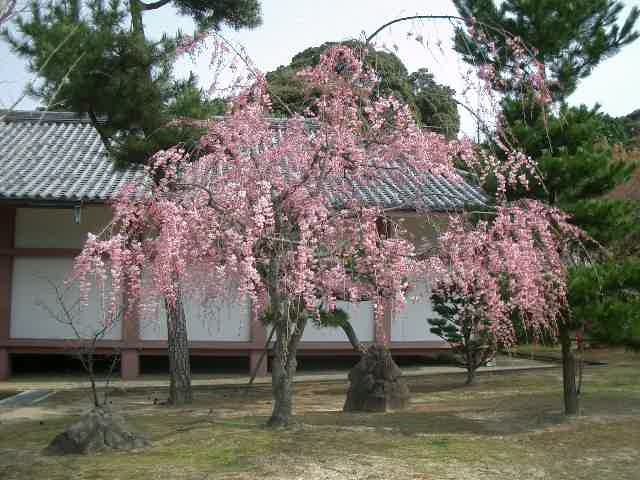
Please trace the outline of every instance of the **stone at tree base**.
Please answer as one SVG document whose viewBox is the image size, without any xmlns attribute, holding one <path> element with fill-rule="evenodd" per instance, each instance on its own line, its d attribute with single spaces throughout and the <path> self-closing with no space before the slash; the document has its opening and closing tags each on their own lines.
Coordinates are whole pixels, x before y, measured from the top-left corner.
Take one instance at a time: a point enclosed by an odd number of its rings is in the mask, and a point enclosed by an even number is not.
<svg viewBox="0 0 640 480">
<path fill-rule="evenodd" d="M 45 453 L 53 455 L 80 454 L 89 454 L 107 450 L 129 450 L 146 447 L 150 445 L 149 441 L 137 434 L 130 431 L 123 417 L 112 412 L 105 408 L 95 408 L 82 416 L 80 420 L 69 427 L 63 432 L 55 437 L 46 449 Z"/>
<path fill-rule="evenodd" d="M 400 369 L 394 361 L 387 347 L 374 344 L 367 349 L 358 363 L 349 373 L 350 385 L 343 410 L 347 412 L 385 412 L 391 410 L 402 410 L 408 407 L 410 394 L 407 385 L 401 377 L 402 373 Z"/>
</svg>

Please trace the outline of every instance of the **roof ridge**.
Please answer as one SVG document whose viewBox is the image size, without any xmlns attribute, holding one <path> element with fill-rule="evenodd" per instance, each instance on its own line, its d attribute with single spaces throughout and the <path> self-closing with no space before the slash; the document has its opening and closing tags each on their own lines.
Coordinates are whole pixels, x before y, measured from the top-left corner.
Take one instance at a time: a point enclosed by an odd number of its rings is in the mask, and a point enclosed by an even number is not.
<svg viewBox="0 0 640 480">
<path fill-rule="evenodd" d="M 86 113 L 82 113 L 67 111 L 22 110 L 12 110 L 8 111 L 0 109 L 0 122 L 11 123 L 64 123 L 79 124 L 92 123 L 90 116 Z M 224 115 L 213 115 L 204 119 L 179 118 L 171 120 L 169 123 L 179 123 L 183 122 L 196 124 L 205 128 L 212 121 L 216 122 L 228 118 Z M 287 117 L 265 116 L 266 120 L 270 121 L 272 129 L 281 130 L 286 129 L 287 125 L 291 118 Z M 313 118 L 303 118 L 307 127 L 317 127 L 317 120 Z M 101 123 L 107 119 L 102 115 L 98 115 L 98 122 Z"/>
<path fill-rule="evenodd" d="M 18 110 L 8 111 L 0 110 L 0 121 L 7 123 L 66 123 L 79 124 L 92 123 L 89 114 L 64 111 L 42 111 L 34 110 L 30 111 L 24 110 Z"/>
</svg>

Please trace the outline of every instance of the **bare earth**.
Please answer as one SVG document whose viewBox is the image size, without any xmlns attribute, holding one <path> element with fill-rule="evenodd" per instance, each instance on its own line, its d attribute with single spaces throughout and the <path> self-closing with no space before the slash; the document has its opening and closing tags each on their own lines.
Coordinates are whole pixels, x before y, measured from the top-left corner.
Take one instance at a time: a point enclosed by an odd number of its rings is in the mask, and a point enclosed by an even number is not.
<svg viewBox="0 0 640 480">
<path fill-rule="evenodd" d="M 409 411 L 384 414 L 341 414 L 347 386 L 345 380 L 333 380 L 331 376 L 319 376 L 296 386 L 296 425 L 288 431 L 274 431 L 263 428 L 271 406 L 269 386 L 263 383 L 248 390 L 239 384 L 222 385 L 203 381 L 196 388 L 195 403 L 187 408 L 168 408 L 157 403 L 166 397 L 166 390 L 156 381 L 133 385 L 117 384 L 111 406 L 124 414 L 133 427 L 153 440 L 153 447 L 132 453 L 112 453 L 93 456 L 47 457 L 40 452 L 52 438 L 90 406 L 84 389 L 65 388 L 36 406 L 0 411 L 0 479 L 225 479 L 575 479 L 640 479 L 640 356 L 624 352 L 594 351 L 590 356 L 610 362 L 608 366 L 587 368 L 584 381 L 583 414 L 574 420 L 562 417 L 561 371 L 557 368 L 480 375 L 478 386 L 462 387 L 463 374 L 446 371 L 436 375 L 410 375 L 409 382 L 413 397 Z M 15 383 L 0 384 L 0 388 L 15 389 Z"/>
</svg>

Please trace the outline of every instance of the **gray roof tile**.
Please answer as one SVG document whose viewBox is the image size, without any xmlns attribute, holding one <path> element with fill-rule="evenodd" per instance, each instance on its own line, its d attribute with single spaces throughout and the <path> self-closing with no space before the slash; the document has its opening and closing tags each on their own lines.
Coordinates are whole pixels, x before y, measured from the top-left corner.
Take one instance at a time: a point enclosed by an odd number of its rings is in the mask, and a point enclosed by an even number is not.
<svg viewBox="0 0 640 480">
<path fill-rule="evenodd" d="M 0 200 L 50 201 L 54 202 L 71 201 L 103 202 L 109 200 L 126 184 L 133 181 L 141 182 L 144 174 L 138 169 L 116 170 L 108 158 L 103 142 L 87 117 L 68 112 L 10 112 L 0 120 Z M 410 169 L 403 169 L 400 173 L 388 174 L 366 185 L 353 185 L 355 194 L 365 202 L 385 208 L 404 209 L 417 209 L 424 208 L 434 211 L 456 211 L 472 206 L 486 205 L 487 199 L 479 187 L 465 181 L 456 181 L 439 176 L 420 174 Z M 286 129 L 286 120 L 274 120 L 274 130 Z M 344 200 L 329 192 L 333 201 L 339 204 Z"/>
<path fill-rule="evenodd" d="M 142 171 L 138 169 L 115 170 L 109 158 L 101 138 L 87 117 L 68 112 L 11 112 L 5 115 L 0 114 L 0 200 L 17 200 L 50 202 L 75 201 L 103 202 L 112 198 L 117 191 L 127 183 L 142 179 Z"/>
</svg>

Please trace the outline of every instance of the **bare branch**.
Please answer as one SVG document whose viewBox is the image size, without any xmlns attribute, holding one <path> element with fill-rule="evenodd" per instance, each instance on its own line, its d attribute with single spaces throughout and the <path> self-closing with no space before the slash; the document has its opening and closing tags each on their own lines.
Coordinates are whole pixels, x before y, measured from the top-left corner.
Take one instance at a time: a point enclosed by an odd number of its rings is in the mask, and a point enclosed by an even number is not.
<svg viewBox="0 0 640 480">
<path fill-rule="evenodd" d="M 155 2 L 147 3 L 145 3 L 140 0 L 139 2 L 141 5 L 143 10 L 152 10 L 160 8 L 165 5 L 166 5 L 172 1 L 170 0 L 159 0 Z"/>
<path fill-rule="evenodd" d="M 36 73 L 36 76 L 39 76 L 43 70 L 47 67 L 49 63 L 57 53 L 71 38 L 77 31 L 81 25 L 77 24 L 67 35 L 56 47 L 51 53 Z M 0 122 L 5 118 L 7 114 L 14 110 L 17 106 L 27 95 L 26 91 L 7 109 L 3 113 L 0 117 Z M 79 60 L 76 60 L 69 70 L 65 75 L 65 79 L 66 79 Z M 84 52 L 80 57 L 84 56 Z M 57 91 L 53 98 L 57 95 Z M 63 81 L 61 85 L 65 83 Z M 50 108 L 50 104 L 47 109 Z"/>
</svg>

